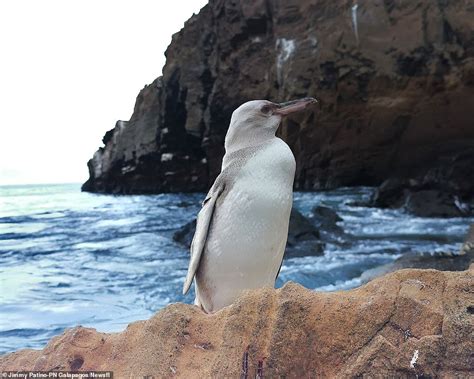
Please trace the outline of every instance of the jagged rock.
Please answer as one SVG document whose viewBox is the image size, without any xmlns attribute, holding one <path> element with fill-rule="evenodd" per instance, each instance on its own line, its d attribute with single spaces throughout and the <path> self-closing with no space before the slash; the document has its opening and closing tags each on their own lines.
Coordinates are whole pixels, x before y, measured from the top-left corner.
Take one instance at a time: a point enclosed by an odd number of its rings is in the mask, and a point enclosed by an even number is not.
<svg viewBox="0 0 474 379">
<path fill-rule="evenodd" d="M 421 217 L 459 217 L 466 216 L 456 204 L 455 198 L 446 193 L 434 190 L 425 190 L 412 193 L 409 193 L 406 199 L 405 208 L 411 214 Z"/>
<path fill-rule="evenodd" d="M 462 203 L 452 190 L 445 188 L 440 189 L 442 183 L 432 183 L 428 184 L 420 180 L 392 178 L 385 181 L 376 190 L 372 198 L 371 206 L 383 208 L 403 208 L 408 212 L 416 216 L 423 217 L 461 217 L 473 215 L 474 205 L 474 197 L 470 198 L 470 203 Z"/>
<path fill-rule="evenodd" d="M 184 225 L 173 234 L 173 240 L 180 243 L 181 244 L 188 248 L 190 248 L 195 231 L 196 227 L 196 219 L 193 219 L 195 220 L 189 222 Z"/>
<path fill-rule="evenodd" d="M 371 204 L 375 207 L 384 208 L 397 208 L 401 207 L 405 204 L 406 188 L 410 186 L 409 180 L 397 178 L 389 178 L 382 183 L 376 190 L 372 198 Z"/>
<path fill-rule="evenodd" d="M 332 225 L 338 222 L 343 220 L 334 210 L 328 207 L 324 206 L 315 206 L 312 210 L 312 215 L 314 219 L 318 224 L 325 225 Z"/>
<path fill-rule="evenodd" d="M 389 177 L 424 177 L 450 184 L 456 195 L 473 194 L 472 150 L 474 137 L 472 122 L 474 75 L 474 13 L 470 0 L 446 1 L 360 1 L 355 14 L 351 13 L 352 2 L 343 0 L 278 1 L 274 0 L 211 1 L 197 15 L 193 16 L 179 33 L 175 34 L 166 53 L 167 61 L 161 77 L 140 92 L 133 115 L 129 122 L 120 122 L 104 139 L 105 146 L 99 149 L 89 163 L 90 177 L 82 189 L 95 192 L 140 193 L 175 191 L 205 191 L 218 173 L 223 152 L 223 140 L 232 111 L 245 100 L 266 98 L 277 101 L 312 95 L 321 99 L 321 109 L 286 121 L 279 134 L 290 144 L 297 161 L 295 188 L 309 190 L 348 185 L 377 185 Z M 353 23 L 357 21 L 357 39 Z"/>
<path fill-rule="evenodd" d="M 321 241 L 319 230 L 315 227 L 311 221 L 294 208 L 291 209 L 290 219 L 287 244 L 285 252 L 285 258 L 299 257 L 304 256 L 316 256 L 324 254 L 324 248 L 325 244 Z"/>
<path fill-rule="evenodd" d="M 433 270 L 402 270 L 375 280 L 358 289 L 328 293 L 314 292 L 290 282 L 280 289 L 265 288 L 245 293 L 232 305 L 212 315 L 205 314 L 195 306 L 182 304 L 171 304 L 148 320 L 132 323 L 121 333 L 99 333 L 95 329 L 76 327 L 51 340 L 43 350 L 24 350 L 0 357 L 0 371 L 13 370 L 111 370 L 117 378 L 154 377 L 204 378 L 241 377 L 243 370 L 248 372 L 248 377 L 254 377 L 260 361 L 264 377 L 300 378 L 304 377 L 341 378 L 372 377 L 470 377 L 474 366 L 472 333 L 474 329 L 472 294 L 474 287 L 474 266 L 470 271 L 456 272 L 444 272 Z"/>
<path fill-rule="evenodd" d="M 315 206 L 312 210 L 311 221 L 321 230 L 327 233 L 333 233 L 338 234 L 343 233 L 343 229 L 336 223 L 343 220 L 334 210 L 328 207 L 322 206 Z"/>
</svg>

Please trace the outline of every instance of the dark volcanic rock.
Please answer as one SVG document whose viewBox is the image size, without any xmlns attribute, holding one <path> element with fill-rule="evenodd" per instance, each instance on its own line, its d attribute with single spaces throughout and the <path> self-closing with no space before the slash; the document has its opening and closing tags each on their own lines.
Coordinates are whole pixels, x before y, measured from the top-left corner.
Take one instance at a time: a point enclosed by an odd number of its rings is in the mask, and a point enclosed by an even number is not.
<svg viewBox="0 0 474 379">
<path fill-rule="evenodd" d="M 312 210 L 312 214 L 315 220 L 319 223 L 323 225 L 332 225 L 338 222 L 343 220 L 335 211 L 328 207 L 322 206 L 315 206 Z"/>
<path fill-rule="evenodd" d="M 177 231 L 173 234 L 173 240 L 180 243 L 188 248 L 190 248 L 195 231 L 196 227 L 196 219 L 193 219 L 195 220 L 189 222 L 184 225 Z"/>
<path fill-rule="evenodd" d="M 455 198 L 446 193 L 434 190 L 424 190 L 408 194 L 405 205 L 406 210 L 410 213 L 422 217 L 460 217 L 465 215 L 457 205 L 456 206 Z"/>
<path fill-rule="evenodd" d="M 342 228 L 336 223 L 343 220 L 335 211 L 328 207 L 322 206 L 317 206 L 312 209 L 311 220 L 318 228 L 330 233 L 338 233 L 343 232 Z"/>
<path fill-rule="evenodd" d="M 426 181 L 419 180 L 397 179 L 393 178 L 385 181 L 382 184 L 375 192 L 370 205 L 382 208 L 403 208 L 408 212 L 416 216 L 423 217 L 460 217 L 473 215 L 474 210 L 474 194 L 466 194 L 463 198 L 461 193 L 454 190 L 443 185 L 443 181 L 439 182 L 426 183 Z"/>
<path fill-rule="evenodd" d="M 426 185 L 444 182 L 459 196 L 474 193 L 472 176 L 474 137 L 471 114 L 474 107 L 474 8 L 469 0 L 445 1 L 360 1 L 357 11 L 357 41 L 351 19 L 351 0 L 312 0 L 306 1 L 248 0 L 234 1 L 212 0 L 197 15 L 193 16 L 179 33 L 175 34 L 166 53 L 167 61 L 161 77 L 140 92 L 133 115 L 129 122 L 119 122 L 104 138 L 105 146 L 99 149 L 89 163 L 90 178 L 82 188 L 88 191 L 123 193 L 144 193 L 174 191 L 205 191 L 218 174 L 223 153 L 223 141 L 232 111 L 245 100 L 263 98 L 279 101 L 311 95 L 321 99 L 321 109 L 284 122 L 280 134 L 290 145 L 297 159 L 296 188 L 308 190 L 348 185 L 377 185 L 389 177 L 419 177 L 427 179 Z"/>
<path fill-rule="evenodd" d="M 291 212 L 288 236 L 288 240 L 285 252 L 285 257 L 289 258 L 294 257 L 324 255 L 324 248 L 325 244 L 321 241 L 319 230 L 313 225 L 311 221 L 304 216 L 297 210 L 293 208 Z"/>
<path fill-rule="evenodd" d="M 107 132 L 103 139 L 105 146 L 99 149 L 88 163 L 90 177 L 81 189 L 85 191 L 128 194 L 133 193 L 155 193 L 165 191 L 175 192 L 180 191 L 196 191 L 205 188 L 208 182 L 208 170 L 205 155 L 201 150 L 201 139 L 186 132 L 184 128 L 172 127 L 168 128 L 163 126 L 162 101 L 165 89 L 162 78 L 158 78 L 151 84 L 146 86 L 138 95 L 133 115 L 129 121 L 118 121 L 114 129 Z"/>
<path fill-rule="evenodd" d="M 373 196 L 372 203 L 373 206 L 381 208 L 396 208 L 401 207 L 405 204 L 406 188 L 411 186 L 408 180 L 397 178 L 391 178 L 384 181 L 376 190 Z"/>
</svg>

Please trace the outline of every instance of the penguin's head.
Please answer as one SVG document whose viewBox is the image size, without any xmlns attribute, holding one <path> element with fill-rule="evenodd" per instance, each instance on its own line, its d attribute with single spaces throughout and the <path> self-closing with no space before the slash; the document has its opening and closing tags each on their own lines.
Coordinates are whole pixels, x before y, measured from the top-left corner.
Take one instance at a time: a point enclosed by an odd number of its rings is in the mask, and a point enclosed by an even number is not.
<svg viewBox="0 0 474 379">
<path fill-rule="evenodd" d="M 225 148 L 227 153 L 251 146 L 254 146 L 264 142 L 269 139 L 273 138 L 283 118 L 289 115 L 303 110 L 308 106 L 317 102 L 314 98 L 309 97 L 283 103 L 274 103 L 267 100 L 255 100 L 244 103 L 235 110 L 232 115 L 230 125 L 225 138 Z"/>
</svg>

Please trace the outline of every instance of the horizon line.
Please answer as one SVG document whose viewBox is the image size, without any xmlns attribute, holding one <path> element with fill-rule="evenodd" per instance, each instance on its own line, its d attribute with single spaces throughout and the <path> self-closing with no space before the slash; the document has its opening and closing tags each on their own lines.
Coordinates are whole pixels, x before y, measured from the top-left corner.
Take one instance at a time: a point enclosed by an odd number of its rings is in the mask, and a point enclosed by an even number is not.
<svg viewBox="0 0 474 379">
<path fill-rule="evenodd" d="M 13 183 L 1 184 L 0 182 L 0 187 L 4 187 L 21 186 L 25 186 L 44 185 L 60 185 L 73 184 L 77 184 L 81 185 L 85 182 L 77 181 L 72 182 L 66 181 L 68 182 L 43 182 L 23 183 Z"/>
</svg>

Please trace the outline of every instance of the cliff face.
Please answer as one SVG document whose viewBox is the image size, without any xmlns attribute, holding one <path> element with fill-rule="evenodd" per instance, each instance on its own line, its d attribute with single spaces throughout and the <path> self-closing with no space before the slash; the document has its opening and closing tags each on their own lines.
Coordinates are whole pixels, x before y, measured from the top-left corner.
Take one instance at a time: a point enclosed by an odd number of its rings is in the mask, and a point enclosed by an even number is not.
<svg viewBox="0 0 474 379">
<path fill-rule="evenodd" d="M 469 377 L 474 374 L 473 339 L 474 322 L 472 296 L 474 289 L 473 271 L 455 272 L 443 272 L 432 270 L 403 270 L 383 277 L 355 290 L 330 293 L 312 292 L 292 283 L 278 290 L 268 288 L 249 292 L 232 305 L 212 315 L 207 315 L 194 306 L 182 304 L 170 305 L 149 320 L 131 323 L 125 331 L 113 334 L 99 333 L 93 329 L 76 327 L 51 340 L 42 351 L 26 350 L 0 357 L 0 371 L 13 370 L 112 370 L 117 378 L 142 377 L 175 377 L 190 378 L 225 377 L 240 378 L 267 377 L 304 378 L 407 377 Z"/>
<path fill-rule="evenodd" d="M 474 158 L 474 129 L 472 124 L 474 101 L 474 8 L 470 0 L 442 1 L 423 0 L 407 1 L 378 0 L 362 2 L 355 8 L 350 0 L 316 0 L 304 1 L 248 0 L 235 1 L 211 0 L 173 39 L 166 53 L 167 59 L 162 76 L 140 91 L 131 121 L 118 123 L 104 138 L 104 145 L 89 163 L 90 178 L 82 188 L 88 191 L 128 193 L 205 190 L 219 172 L 225 134 L 232 111 L 243 102 L 254 98 L 280 101 L 307 96 L 317 96 L 321 101 L 321 108 L 298 119 L 286 121 L 281 128 L 281 135 L 289 144 L 297 159 L 296 188 L 301 189 L 329 188 L 342 185 L 377 184 L 391 176 L 418 177 L 428 176 L 436 182 L 462 182 L 459 187 L 468 189 L 462 195 L 473 194 L 472 165 Z M 453 165 L 459 168 L 453 173 Z"/>
</svg>

